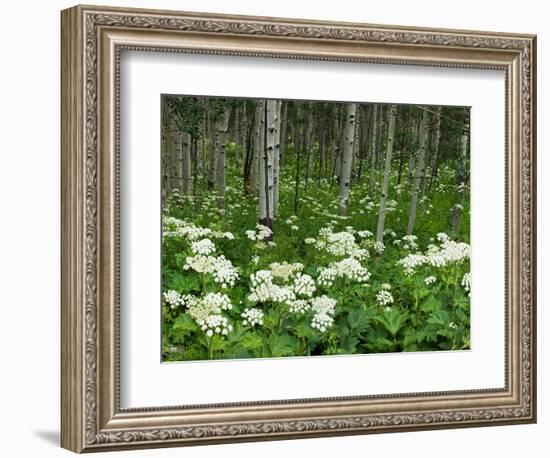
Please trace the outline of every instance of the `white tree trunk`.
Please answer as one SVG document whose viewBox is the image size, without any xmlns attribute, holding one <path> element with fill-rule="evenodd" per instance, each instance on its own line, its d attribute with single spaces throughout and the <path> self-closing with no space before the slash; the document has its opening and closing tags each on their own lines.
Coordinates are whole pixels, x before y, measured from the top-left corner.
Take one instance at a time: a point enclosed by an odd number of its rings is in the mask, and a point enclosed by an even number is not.
<svg viewBox="0 0 550 458">
<path fill-rule="evenodd" d="M 181 136 L 182 165 L 182 189 L 185 194 L 190 194 L 192 189 L 191 166 L 191 135 L 185 131 Z"/>
<path fill-rule="evenodd" d="M 263 109 L 265 101 L 257 101 L 254 122 L 253 147 L 253 155 L 251 169 L 251 186 L 253 193 L 257 193 L 259 186 L 259 182 L 258 177 L 260 157 L 263 147 L 262 136 L 264 111 Z"/>
<path fill-rule="evenodd" d="M 431 189 L 431 186 L 436 174 L 439 152 L 439 148 L 441 132 L 440 125 L 441 127 L 441 113 L 442 109 L 440 105 L 436 109 L 434 130 L 432 137 L 432 153 L 430 169 L 430 176 L 429 189 Z"/>
<path fill-rule="evenodd" d="M 277 142 L 276 137 L 276 120 L 277 102 L 274 100 L 268 100 L 263 103 L 264 124 L 265 128 L 264 139 L 264 147 L 260 156 L 259 179 L 259 200 L 258 215 L 259 223 L 272 229 L 273 223 L 273 193 L 274 185 L 273 180 L 274 176 L 273 171 L 274 165 L 273 161 Z"/>
<path fill-rule="evenodd" d="M 377 242 L 382 242 L 384 229 L 386 204 L 392 160 L 396 113 L 397 113 L 397 109 L 396 105 L 392 105 L 389 109 L 388 132 L 386 151 L 384 175 L 381 192 L 377 230 L 377 234 L 376 238 Z"/>
<path fill-rule="evenodd" d="M 422 120 L 420 125 L 419 140 L 419 148 L 418 157 L 416 163 L 416 170 L 414 178 L 414 186 L 407 230 L 407 235 L 412 235 L 416 216 L 418 197 L 420 193 L 421 182 L 425 171 L 425 155 L 427 139 L 427 131 L 429 126 L 428 119 L 428 111 L 424 109 Z"/>
<path fill-rule="evenodd" d="M 181 153 L 180 134 L 173 119 L 170 123 L 169 132 L 168 157 L 169 157 L 168 166 L 168 172 L 170 189 L 181 189 Z"/>
<path fill-rule="evenodd" d="M 281 114 L 281 110 L 282 102 L 277 100 L 276 106 L 275 121 L 275 145 L 273 163 L 273 216 L 276 217 L 278 211 L 279 203 L 279 184 L 281 148 L 281 121 L 282 123 Z"/>
<path fill-rule="evenodd" d="M 354 147 L 355 129 L 356 103 L 350 103 L 346 105 L 346 122 L 344 128 L 344 142 L 342 154 L 342 165 L 340 181 L 339 204 L 339 213 L 344 216 L 347 212 L 350 188 L 352 158 Z"/>
<path fill-rule="evenodd" d="M 374 183 L 374 175 L 376 164 L 376 151 L 377 143 L 378 105 L 374 104 L 373 108 L 371 132 L 370 155 L 370 163 L 369 186 L 369 194 L 372 194 Z"/>
<path fill-rule="evenodd" d="M 216 142 L 216 130 L 214 124 L 213 115 L 209 120 L 208 127 L 209 125 L 209 162 L 208 185 L 207 183 L 208 190 L 213 190 L 215 186 L 217 174 L 217 165 Z"/>
<path fill-rule="evenodd" d="M 215 134 L 216 140 L 215 148 L 216 154 L 217 169 L 216 178 L 216 188 L 218 195 L 218 207 L 223 208 L 225 204 L 226 174 L 226 145 L 228 125 L 228 112 L 227 108 L 223 107 L 223 111 L 219 115 L 215 122 L 216 136 Z"/>
</svg>

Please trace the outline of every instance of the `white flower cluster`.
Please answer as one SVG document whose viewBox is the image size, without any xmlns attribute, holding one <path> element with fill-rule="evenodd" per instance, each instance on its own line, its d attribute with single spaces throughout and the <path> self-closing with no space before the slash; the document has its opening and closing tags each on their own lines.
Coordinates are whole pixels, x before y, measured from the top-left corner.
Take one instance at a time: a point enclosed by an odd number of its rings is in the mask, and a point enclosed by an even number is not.
<svg viewBox="0 0 550 458">
<path fill-rule="evenodd" d="M 457 242 L 450 240 L 446 234 L 440 233 L 437 237 L 441 244 L 439 247 L 431 244 L 425 254 L 419 253 L 413 253 L 398 261 L 398 264 L 402 265 L 406 274 L 411 275 L 416 268 L 423 265 L 427 265 L 438 268 L 444 267 L 450 264 L 459 263 L 470 258 L 470 248 L 469 244 L 462 242 Z"/>
<path fill-rule="evenodd" d="M 253 327 L 257 325 L 263 325 L 263 320 L 264 314 L 262 310 L 255 308 L 249 308 L 244 311 L 241 315 L 243 319 L 243 325 Z"/>
<path fill-rule="evenodd" d="M 374 245 L 374 249 L 377 254 L 381 254 L 383 253 L 385 249 L 385 244 L 384 246 L 383 242 L 377 241 Z"/>
<path fill-rule="evenodd" d="M 171 310 L 182 306 L 187 307 L 191 306 L 196 300 L 195 296 L 187 295 L 182 295 L 176 291 L 172 290 L 167 291 L 163 292 L 163 298 L 166 304 L 170 306 Z"/>
<path fill-rule="evenodd" d="M 358 231 L 357 234 L 360 238 L 369 238 L 373 236 L 373 234 L 371 231 L 365 230 L 360 230 L 362 231 Z"/>
<path fill-rule="evenodd" d="M 180 220 L 173 217 L 165 217 L 163 220 L 163 237 L 172 237 L 185 238 L 189 241 L 193 241 L 212 234 L 212 230 L 208 228 L 204 228 L 197 226 L 192 223 Z"/>
<path fill-rule="evenodd" d="M 314 281 L 312 277 L 306 274 L 298 273 L 295 278 L 293 287 L 293 291 L 296 296 L 308 297 L 312 297 L 316 289 Z"/>
<path fill-rule="evenodd" d="M 468 293 L 469 298 L 471 295 L 471 273 L 469 272 L 465 274 L 462 279 L 461 284 Z"/>
<path fill-rule="evenodd" d="M 365 283 L 369 280 L 371 275 L 366 268 L 362 266 L 358 260 L 354 258 L 346 258 L 337 262 L 331 263 L 328 267 L 320 269 L 320 273 L 318 280 L 319 285 L 329 287 L 331 286 L 336 278 L 344 278 L 361 283 Z"/>
<path fill-rule="evenodd" d="M 417 239 L 417 236 L 413 235 L 405 235 L 402 239 L 405 243 L 403 244 L 403 248 L 408 249 L 415 250 L 418 248 L 418 244 L 416 243 Z"/>
<path fill-rule="evenodd" d="M 358 247 L 355 241 L 354 235 L 348 232 L 340 232 L 336 233 L 328 234 L 327 240 L 326 251 L 331 254 L 339 257 L 346 256 L 351 252 L 357 249 Z"/>
<path fill-rule="evenodd" d="M 273 277 L 280 278 L 286 282 L 298 272 L 302 270 L 304 266 L 300 263 L 293 263 L 281 262 L 283 263 L 274 262 L 269 265 Z"/>
<path fill-rule="evenodd" d="M 292 313 L 296 313 L 303 314 L 311 308 L 310 304 L 307 300 L 301 299 L 297 299 L 293 300 L 286 301 L 289 306 L 289 311 Z"/>
<path fill-rule="evenodd" d="M 436 282 L 436 280 L 437 280 L 435 276 L 429 276 L 424 279 L 424 283 L 427 285 L 430 285 Z"/>
<path fill-rule="evenodd" d="M 229 323 L 227 318 L 221 315 L 210 315 L 204 320 L 199 321 L 199 325 L 209 338 L 216 334 L 227 335 L 232 329 L 232 325 Z"/>
<path fill-rule="evenodd" d="M 281 303 L 295 298 L 294 292 L 289 288 L 280 286 L 274 283 L 273 282 L 273 276 L 270 270 L 261 270 L 250 275 L 251 287 L 248 299 L 252 302 L 274 302 Z"/>
<path fill-rule="evenodd" d="M 191 249 L 194 254 L 203 255 L 209 255 L 214 252 L 216 248 L 214 243 L 210 239 L 206 238 L 198 241 L 193 241 L 191 244 Z"/>
<path fill-rule="evenodd" d="M 258 224 L 256 226 L 256 230 L 247 230 L 245 233 L 247 237 L 251 240 L 256 241 L 262 241 L 269 238 L 272 234 L 272 230 L 268 227 L 264 225 Z"/>
<path fill-rule="evenodd" d="M 376 299 L 379 305 L 385 306 L 393 303 L 394 299 L 391 293 L 387 290 L 383 289 L 378 292 L 376 296 Z"/>
<path fill-rule="evenodd" d="M 311 324 L 312 327 L 317 329 L 322 332 L 324 332 L 333 325 L 334 321 L 333 315 L 336 303 L 336 300 L 324 295 L 314 298 L 311 302 L 311 309 L 314 313 Z"/>
<path fill-rule="evenodd" d="M 238 271 L 233 265 L 230 260 L 226 259 L 224 255 L 216 256 L 198 254 L 195 256 L 190 256 L 186 258 L 184 268 L 186 270 L 193 270 L 199 273 L 207 273 L 212 274 L 215 282 L 221 285 L 222 288 L 233 287 L 236 281 L 239 277 Z"/>
<path fill-rule="evenodd" d="M 227 318 L 221 315 L 222 310 L 231 310 L 232 305 L 228 296 L 222 293 L 209 293 L 190 305 L 188 311 L 189 314 L 209 337 L 215 334 L 227 335 L 233 328 L 229 323 Z"/>
</svg>

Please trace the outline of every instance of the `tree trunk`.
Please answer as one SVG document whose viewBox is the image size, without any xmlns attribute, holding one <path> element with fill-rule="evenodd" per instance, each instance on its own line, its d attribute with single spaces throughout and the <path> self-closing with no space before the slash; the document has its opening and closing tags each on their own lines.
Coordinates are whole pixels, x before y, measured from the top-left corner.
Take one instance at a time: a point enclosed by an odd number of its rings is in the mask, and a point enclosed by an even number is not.
<svg viewBox="0 0 550 458">
<path fill-rule="evenodd" d="M 441 132 L 440 125 L 441 127 L 441 108 L 440 106 L 436 108 L 435 125 L 432 138 L 432 155 L 430 171 L 430 179 L 428 189 L 431 190 L 433 182 L 437 175 L 437 168 L 439 156 L 439 148 Z"/>
<path fill-rule="evenodd" d="M 222 113 L 220 113 L 216 121 L 215 127 L 216 129 L 216 143 L 215 148 L 217 159 L 216 190 L 217 188 L 218 198 L 217 202 L 219 208 L 223 208 L 225 204 L 226 174 L 226 141 L 228 126 L 228 111 L 226 107 L 223 107 Z"/>
<path fill-rule="evenodd" d="M 281 146 L 281 108 L 282 102 L 277 100 L 276 105 L 275 120 L 274 122 L 275 130 L 274 134 L 275 138 L 275 144 L 273 162 L 273 217 L 275 218 L 277 214 L 279 205 L 279 182 L 280 168 Z"/>
<path fill-rule="evenodd" d="M 280 154 L 279 161 L 280 165 L 283 165 L 286 158 L 286 152 L 288 137 L 288 129 L 287 131 L 288 125 L 287 119 L 288 109 L 288 102 L 282 100 L 281 105 L 280 128 Z"/>
<path fill-rule="evenodd" d="M 197 213 L 200 209 L 199 179 L 199 153 L 202 144 L 202 140 L 195 139 L 192 141 L 193 163 L 193 190 L 195 206 L 195 210 Z"/>
<path fill-rule="evenodd" d="M 378 105 L 375 104 L 373 107 L 372 122 L 372 131 L 370 149 L 370 164 L 369 187 L 369 194 L 372 195 L 373 188 L 374 184 L 374 175 L 376 164 L 376 155 L 377 139 L 378 109 Z"/>
<path fill-rule="evenodd" d="M 313 107 L 311 103 L 307 115 L 306 133 L 305 138 L 305 150 L 307 154 L 306 169 L 305 186 L 305 190 L 307 190 L 308 181 L 312 174 L 314 154 L 313 147 L 314 143 L 313 138 L 314 126 L 313 113 L 312 109 Z"/>
<path fill-rule="evenodd" d="M 242 119 L 242 105 L 240 102 L 235 108 L 235 152 L 234 150 L 235 158 L 235 168 L 238 169 L 239 165 L 242 148 L 242 125 L 241 127 Z"/>
<path fill-rule="evenodd" d="M 384 229 L 386 204 L 392 161 L 394 136 L 395 130 L 395 121 L 397 110 L 396 104 L 389 107 L 388 134 L 386 146 L 385 168 L 380 200 L 379 213 L 376 241 L 378 242 L 382 242 Z"/>
<path fill-rule="evenodd" d="M 259 180 L 259 209 L 258 219 L 259 223 L 272 229 L 273 225 L 273 214 L 274 204 L 273 200 L 274 178 L 274 156 L 276 148 L 276 120 L 277 102 L 274 100 L 268 100 L 263 104 L 264 112 L 264 136 L 263 134 L 264 146 L 263 151 L 260 157 Z"/>
<path fill-rule="evenodd" d="M 216 133 L 214 123 L 213 116 L 211 116 L 208 123 L 209 131 L 209 170 L 207 188 L 209 190 L 213 190 L 215 186 L 217 174 L 217 166 L 216 141 Z"/>
<path fill-rule="evenodd" d="M 263 128 L 264 108 L 265 101 L 260 100 L 256 102 L 254 133 L 254 143 L 251 174 L 251 186 L 254 193 L 258 192 L 259 182 L 259 169 L 260 157 L 262 153 L 263 145 L 262 136 L 263 138 Z"/>
<path fill-rule="evenodd" d="M 182 165 L 182 188 L 183 192 L 187 195 L 191 193 L 192 184 L 191 171 L 191 136 L 188 132 L 183 132 L 181 136 Z"/>
<path fill-rule="evenodd" d="M 347 212 L 350 187 L 352 157 L 354 149 L 355 129 L 356 105 L 355 103 L 350 103 L 346 105 L 346 123 L 344 129 L 344 140 L 342 156 L 342 166 L 340 182 L 339 199 L 339 211 L 340 215 L 345 215 Z"/>
<path fill-rule="evenodd" d="M 427 138 L 428 137 L 427 132 L 429 126 L 428 119 L 428 111 L 424 110 L 422 120 L 420 125 L 419 140 L 419 149 L 416 170 L 414 181 L 414 188 L 412 198 L 407 230 L 407 235 L 412 235 L 416 216 L 418 197 L 420 193 L 421 180 L 425 172 L 425 157 Z"/>
</svg>

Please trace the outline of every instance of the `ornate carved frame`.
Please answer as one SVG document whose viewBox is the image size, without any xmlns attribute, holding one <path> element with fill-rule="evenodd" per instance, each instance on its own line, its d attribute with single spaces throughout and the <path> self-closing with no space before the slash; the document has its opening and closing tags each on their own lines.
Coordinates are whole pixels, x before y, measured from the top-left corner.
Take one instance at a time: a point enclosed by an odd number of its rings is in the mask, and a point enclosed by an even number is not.
<svg viewBox="0 0 550 458">
<path fill-rule="evenodd" d="M 535 112 L 536 36 L 525 35 L 268 18 L 79 6 L 62 11 L 62 405 L 61 446 L 77 452 L 352 434 L 534 422 L 536 417 L 535 295 L 536 291 Z M 506 74 L 506 270 L 506 384 L 505 389 L 279 401 L 235 404 L 123 410 L 119 407 L 118 356 L 118 62 L 122 49 L 164 52 L 183 52 L 438 66 L 504 70 Z"/>
</svg>

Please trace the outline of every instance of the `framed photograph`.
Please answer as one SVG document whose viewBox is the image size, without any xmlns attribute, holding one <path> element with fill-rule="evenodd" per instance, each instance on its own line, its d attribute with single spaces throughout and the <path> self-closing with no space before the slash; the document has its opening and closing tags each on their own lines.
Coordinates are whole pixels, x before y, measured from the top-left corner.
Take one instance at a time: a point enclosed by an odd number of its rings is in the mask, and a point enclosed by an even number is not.
<svg viewBox="0 0 550 458">
<path fill-rule="evenodd" d="M 527 35 L 85 6 L 78 6 L 62 11 L 62 447 L 80 452 L 536 422 L 536 169 L 536 36 Z"/>
</svg>

